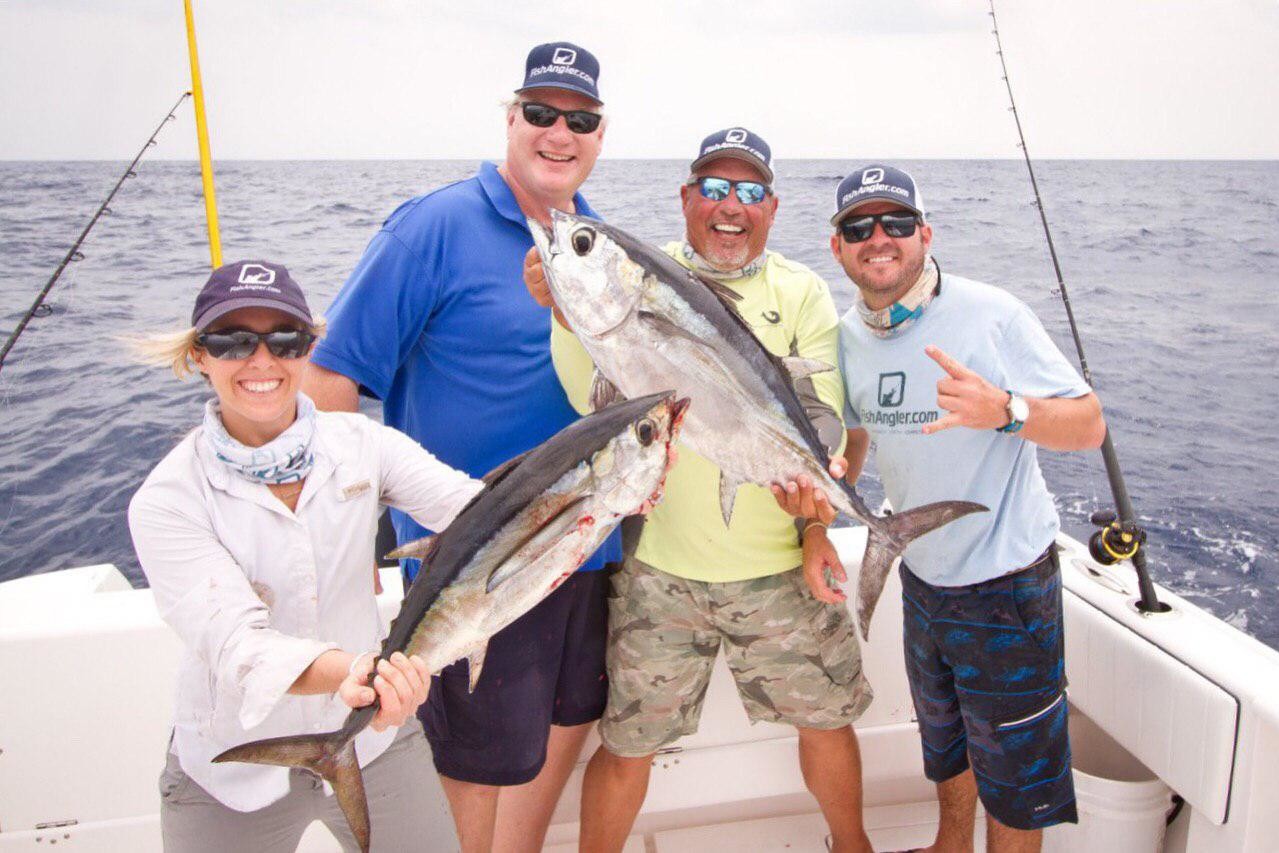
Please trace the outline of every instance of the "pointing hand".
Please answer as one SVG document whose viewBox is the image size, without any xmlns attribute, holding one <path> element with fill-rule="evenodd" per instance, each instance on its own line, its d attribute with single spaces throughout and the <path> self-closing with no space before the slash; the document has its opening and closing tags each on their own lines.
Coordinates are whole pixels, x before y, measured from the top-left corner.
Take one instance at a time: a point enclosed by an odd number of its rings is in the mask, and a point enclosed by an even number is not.
<svg viewBox="0 0 1279 853">
<path fill-rule="evenodd" d="M 925 346 L 925 353 L 949 374 L 937 383 L 937 406 L 949 412 L 939 420 L 922 426 L 922 432 L 929 435 L 957 426 L 982 430 L 999 428 L 1009 424 L 1007 405 L 1010 397 L 1009 393 L 995 386 L 935 346 Z"/>
</svg>

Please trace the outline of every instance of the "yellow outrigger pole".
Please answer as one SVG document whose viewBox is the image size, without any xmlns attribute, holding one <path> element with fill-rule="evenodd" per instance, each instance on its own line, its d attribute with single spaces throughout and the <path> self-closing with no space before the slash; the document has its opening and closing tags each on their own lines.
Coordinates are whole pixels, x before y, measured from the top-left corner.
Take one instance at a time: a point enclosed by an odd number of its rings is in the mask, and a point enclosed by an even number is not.
<svg viewBox="0 0 1279 853">
<path fill-rule="evenodd" d="M 212 266 L 216 269 L 222 265 L 217 209 L 202 85 L 199 68 L 195 31 L 191 0 L 184 0 L 184 4 L 191 73 L 192 88 L 205 206 Z"/>
</svg>

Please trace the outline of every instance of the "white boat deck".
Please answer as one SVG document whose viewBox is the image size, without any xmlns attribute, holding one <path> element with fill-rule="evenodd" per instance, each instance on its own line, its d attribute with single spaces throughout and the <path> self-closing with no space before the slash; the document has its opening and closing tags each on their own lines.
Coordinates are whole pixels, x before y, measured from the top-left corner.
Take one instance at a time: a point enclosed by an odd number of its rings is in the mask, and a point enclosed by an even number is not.
<svg viewBox="0 0 1279 853">
<path fill-rule="evenodd" d="M 1144 810 L 1155 831 L 1137 844 L 1097 818 L 1046 833 L 1047 850 L 1132 851 L 1274 851 L 1279 830 L 1279 654 L 1164 589 L 1159 595 L 1175 608 L 1169 615 L 1143 616 L 1131 606 L 1137 594 L 1131 569 L 1098 567 L 1078 541 L 1061 538 L 1076 784 L 1093 785 L 1092 810 L 1101 815 L 1125 797 Z M 15 688 L 0 692 L 0 853 L 58 845 L 97 851 L 159 851 L 157 780 L 168 735 L 178 640 L 157 617 L 149 591 L 132 589 L 113 567 L 101 565 L 0 583 L 0 678 Z M 627 849 L 639 852 L 825 851 L 825 825 L 799 774 L 793 729 L 769 724 L 749 725 L 722 659 L 715 669 L 699 731 L 657 757 L 648 796 Z M 924 779 L 915 723 L 902 665 L 900 595 L 893 577 L 876 615 L 863 660 L 877 699 L 857 726 L 863 758 L 867 826 L 877 850 L 906 850 L 930 842 L 937 822 L 933 786 Z M 547 837 L 548 851 L 575 850 L 581 767 L 571 779 Z M 851 573 L 864 545 L 864 529 L 845 529 L 833 533 Z M 401 591 L 397 572 L 387 571 L 381 605 L 387 619 L 397 610 Z M 1160 836 L 1171 788 L 1186 799 L 1186 807 L 1164 838 Z M 304 837 L 303 851 L 336 850 L 332 837 L 318 824 Z"/>
</svg>

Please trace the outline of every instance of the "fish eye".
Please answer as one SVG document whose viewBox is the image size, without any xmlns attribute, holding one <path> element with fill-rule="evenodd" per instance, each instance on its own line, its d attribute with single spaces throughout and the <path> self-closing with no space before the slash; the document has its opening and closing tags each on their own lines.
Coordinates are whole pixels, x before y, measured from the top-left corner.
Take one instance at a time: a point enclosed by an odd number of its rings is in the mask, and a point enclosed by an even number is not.
<svg viewBox="0 0 1279 853">
<path fill-rule="evenodd" d="M 589 253 L 593 246 L 595 238 L 595 232 L 592 228 L 584 227 L 575 231 L 571 236 L 571 243 L 574 250 L 578 256 L 583 257 Z"/>
<path fill-rule="evenodd" d="M 649 419 L 645 419 L 640 421 L 636 428 L 637 436 L 642 446 L 647 447 L 651 445 L 654 439 L 656 432 L 656 425 Z"/>
</svg>

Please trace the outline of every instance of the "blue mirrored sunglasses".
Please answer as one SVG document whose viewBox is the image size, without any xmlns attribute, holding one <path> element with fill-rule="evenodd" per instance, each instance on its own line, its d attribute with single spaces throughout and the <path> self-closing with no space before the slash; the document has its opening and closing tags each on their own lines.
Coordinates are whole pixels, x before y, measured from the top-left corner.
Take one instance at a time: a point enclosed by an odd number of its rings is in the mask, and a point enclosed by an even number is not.
<svg viewBox="0 0 1279 853">
<path fill-rule="evenodd" d="M 703 177 L 690 180 L 688 184 L 695 184 L 699 186 L 701 195 L 710 200 L 717 202 L 725 200 L 732 190 L 742 205 L 751 205 L 761 203 L 773 191 L 766 185 L 756 181 L 732 181 L 718 177 Z"/>
</svg>

